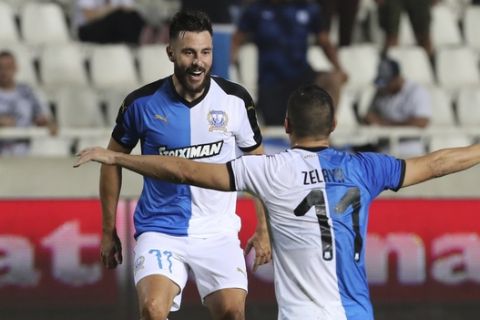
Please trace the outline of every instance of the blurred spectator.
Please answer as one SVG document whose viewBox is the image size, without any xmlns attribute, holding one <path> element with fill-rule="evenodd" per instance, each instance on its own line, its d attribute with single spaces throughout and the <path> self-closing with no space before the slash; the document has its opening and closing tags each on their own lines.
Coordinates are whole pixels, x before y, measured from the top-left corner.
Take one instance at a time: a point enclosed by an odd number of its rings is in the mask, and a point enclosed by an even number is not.
<svg viewBox="0 0 480 320">
<path fill-rule="evenodd" d="M 324 21 L 319 4 L 309 1 L 269 0 L 255 2 L 245 8 L 232 39 L 231 60 L 234 65 L 237 61 L 239 48 L 244 43 L 250 40 L 257 46 L 259 55 L 258 68 L 258 99 L 257 104 L 265 125 L 283 125 L 286 111 L 286 106 L 289 94 L 301 84 L 314 82 L 328 91 L 333 98 L 336 106 L 338 104 L 341 85 L 347 78 L 340 65 L 336 49 L 330 41 L 328 33 L 324 27 Z M 310 35 L 314 35 L 335 69 L 330 72 L 315 72 L 307 61 L 307 53 Z"/>
<path fill-rule="evenodd" d="M 325 26 L 326 31 L 330 32 L 331 27 L 334 16 L 338 16 L 339 33 L 338 46 L 349 46 L 352 41 L 352 37 L 355 21 L 359 6 L 359 0 L 317 0 L 324 12 Z"/>
<path fill-rule="evenodd" d="M 402 76 L 399 64 L 395 61 L 388 58 L 383 58 L 380 63 L 378 69 L 378 73 L 375 82 L 377 89 L 370 108 L 365 117 L 363 122 L 368 125 L 391 126 L 409 126 L 421 128 L 425 128 L 429 123 L 432 112 L 431 99 L 427 90 L 421 86 L 411 81 L 406 79 Z M 412 156 L 424 154 L 426 150 L 420 138 L 416 137 L 410 138 L 402 138 L 399 142 L 398 148 L 395 152 L 404 156 Z M 390 147 L 388 144 L 380 143 L 377 151 L 388 152 Z"/>
<path fill-rule="evenodd" d="M 15 76 L 17 69 L 15 58 L 12 53 L 5 51 L 0 51 L 0 127 L 20 127 L 24 128 L 34 126 L 45 126 L 49 128 L 51 133 L 55 134 L 58 129 L 52 120 L 48 107 L 38 99 L 31 88 L 25 84 L 16 83 Z M 0 140 L 0 155 L 12 155 L 16 156 L 29 154 L 29 140 L 21 139 L 23 140 Z"/>
<path fill-rule="evenodd" d="M 73 22 L 78 34 L 78 38 L 82 41 L 103 44 L 116 43 L 139 44 L 144 41 L 143 38 L 148 37 L 154 37 L 152 28 L 148 26 L 145 20 L 139 12 L 134 8 L 135 0 L 77 0 L 74 9 L 74 13 Z"/>
<path fill-rule="evenodd" d="M 399 33 L 400 19 L 403 12 L 406 11 L 409 17 L 416 40 L 418 45 L 424 48 L 431 59 L 433 58 L 434 54 L 430 31 L 431 19 L 431 5 L 435 4 L 439 0 L 375 0 L 378 4 L 380 25 L 385 33 L 385 53 L 389 47 L 397 46 L 399 41 Z"/>
</svg>

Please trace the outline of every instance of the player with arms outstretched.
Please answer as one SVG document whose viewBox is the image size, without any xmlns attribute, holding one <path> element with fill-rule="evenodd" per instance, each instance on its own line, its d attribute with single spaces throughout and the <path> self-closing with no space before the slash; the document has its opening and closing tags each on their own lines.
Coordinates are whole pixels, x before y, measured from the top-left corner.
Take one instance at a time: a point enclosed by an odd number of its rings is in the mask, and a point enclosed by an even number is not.
<svg viewBox="0 0 480 320">
<path fill-rule="evenodd" d="M 396 190 L 434 178 L 466 169 L 480 163 L 480 145 L 440 150 L 420 157 L 404 160 L 377 153 L 350 153 L 329 148 L 329 136 L 335 127 L 334 110 L 330 96 L 322 89 L 313 85 L 300 87 L 290 96 L 285 126 L 290 138 L 292 148 L 276 155 L 244 156 L 224 164 L 205 164 L 177 158 L 151 156 L 127 156 L 99 148 L 86 149 L 82 152 L 75 166 L 91 161 L 124 167 L 146 176 L 178 183 L 187 183 L 219 190 L 245 190 L 257 195 L 263 200 L 268 211 L 272 234 L 275 288 L 279 309 L 278 319 L 290 319 L 368 320 L 374 317 L 369 295 L 365 266 L 365 253 L 369 205 L 385 189 Z"/>
</svg>

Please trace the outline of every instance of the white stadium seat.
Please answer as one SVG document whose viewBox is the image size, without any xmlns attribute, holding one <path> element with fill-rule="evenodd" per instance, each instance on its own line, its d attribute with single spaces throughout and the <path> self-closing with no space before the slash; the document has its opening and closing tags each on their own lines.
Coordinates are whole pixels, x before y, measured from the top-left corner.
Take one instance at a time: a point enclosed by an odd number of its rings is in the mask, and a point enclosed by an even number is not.
<svg viewBox="0 0 480 320">
<path fill-rule="evenodd" d="M 30 155 L 36 157 L 66 157 L 71 155 L 71 149 L 74 141 L 70 138 L 58 136 L 48 136 L 46 137 L 36 137 L 31 139 L 30 148 Z"/>
<path fill-rule="evenodd" d="M 138 85 L 137 75 L 134 63 L 134 58 L 128 46 L 121 44 L 115 45 L 101 45 L 93 46 L 91 50 L 90 63 L 90 73 L 94 87 L 101 90 L 115 88 L 126 88 L 135 89 Z"/>
<path fill-rule="evenodd" d="M 56 43 L 61 43 L 70 41 L 70 37 L 64 14 L 61 7 L 57 4 L 52 2 L 30 2 L 22 6 L 20 15 L 22 35 L 26 43 L 33 45 L 40 45 Z"/>
<path fill-rule="evenodd" d="M 60 128 L 101 128 L 105 127 L 105 121 L 100 106 L 100 101 L 97 94 L 93 89 L 85 87 L 72 87 L 70 88 L 61 88 L 55 93 L 56 119 Z"/>
<path fill-rule="evenodd" d="M 156 45 L 148 45 L 139 47 L 137 52 L 137 56 L 139 67 L 140 78 L 143 84 L 146 84 L 173 74 L 173 63 L 169 59 L 166 52 L 166 45 L 162 44 L 158 44 Z"/>
<path fill-rule="evenodd" d="M 437 73 L 439 84 L 444 88 L 454 93 L 455 93 L 461 88 L 468 86 L 476 86 L 480 85 L 480 79 L 477 56 L 473 49 L 466 47 L 453 47 L 455 48 L 443 47 L 437 53 Z"/>
<path fill-rule="evenodd" d="M 39 57 L 40 71 L 40 76 L 43 86 L 47 87 L 70 86 L 88 86 L 88 81 L 84 62 L 84 58 L 78 46 L 71 44 L 53 44 L 45 47 L 41 52 Z"/>
<path fill-rule="evenodd" d="M 480 88 L 468 88 L 468 87 L 460 90 L 457 100 L 457 113 L 460 126 L 469 126 L 478 128 L 480 125 Z M 479 132 L 480 135 L 480 129 Z"/>
<path fill-rule="evenodd" d="M 239 81 L 247 90 L 256 101 L 257 95 L 257 87 L 258 71 L 257 67 L 258 63 L 258 54 L 256 45 L 250 43 L 241 46 L 238 53 L 238 77 Z"/>
<path fill-rule="evenodd" d="M 439 48 L 445 46 L 457 45 L 461 45 L 463 41 L 461 35 L 459 27 L 456 19 L 452 11 L 445 5 L 440 3 L 432 7 L 431 11 L 432 17 L 431 31 L 432 41 L 435 48 Z"/>
<path fill-rule="evenodd" d="M 322 47 L 320 47 L 316 45 L 312 45 L 308 47 L 307 56 L 307 60 L 314 70 L 319 71 L 327 71 L 332 69 L 332 65 L 321 48 Z"/>
<path fill-rule="evenodd" d="M 429 87 L 428 90 L 431 96 L 432 112 L 432 117 L 429 126 L 434 127 L 455 127 L 455 117 L 452 105 L 452 100 L 449 94 L 442 89 L 437 87 Z"/>
<path fill-rule="evenodd" d="M 448 135 L 439 136 L 435 135 L 430 138 L 429 149 L 430 152 L 435 151 L 440 149 L 456 147 L 468 146 L 472 143 L 472 139 L 466 135 L 459 132 L 452 135 Z"/>
<path fill-rule="evenodd" d="M 400 18 L 399 33 L 398 37 L 399 41 L 399 44 L 403 46 L 412 46 L 417 44 L 416 41 L 412 26 L 409 18 L 407 14 L 406 13 L 402 13 Z"/>
<path fill-rule="evenodd" d="M 18 32 L 15 21 L 15 15 L 13 10 L 8 3 L 0 2 L 0 43 L 4 44 L 7 43 L 16 43 L 20 41 Z"/>
<path fill-rule="evenodd" d="M 372 84 L 375 78 L 379 61 L 379 53 L 377 48 L 372 45 L 354 45 L 349 47 L 343 47 L 339 49 L 339 57 L 340 63 L 343 67 L 349 78 L 344 88 L 345 90 L 354 94 L 355 95 L 359 94 L 362 89 Z"/>
<path fill-rule="evenodd" d="M 478 51 L 480 51 L 480 38 L 478 33 L 480 29 L 480 6 L 472 5 L 473 6 L 468 6 L 465 12 L 464 23 L 464 27 L 465 39 L 468 46 L 473 48 Z"/>
<path fill-rule="evenodd" d="M 434 85 L 435 82 L 432 68 L 428 56 L 423 48 L 416 46 L 410 46 L 406 47 L 393 47 L 389 49 L 388 54 L 391 58 L 399 62 L 403 75 L 407 78 L 420 84 L 430 86 Z"/>
</svg>

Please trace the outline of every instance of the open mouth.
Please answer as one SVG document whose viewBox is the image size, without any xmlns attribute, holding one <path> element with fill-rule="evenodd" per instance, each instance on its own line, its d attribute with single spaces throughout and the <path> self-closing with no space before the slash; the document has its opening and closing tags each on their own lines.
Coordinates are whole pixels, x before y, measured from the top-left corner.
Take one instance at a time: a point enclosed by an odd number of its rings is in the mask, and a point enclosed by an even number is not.
<svg viewBox="0 0 480 320">
<path fill-rule="evenodd" d="M 196 69 L 194 70 L 188 70 L 187 73 L 190 77 L 191 78 L 195 79 L 199 79 L 202 75 L 204 72 L 204 70 L 200 69 Z"/>
</svg>

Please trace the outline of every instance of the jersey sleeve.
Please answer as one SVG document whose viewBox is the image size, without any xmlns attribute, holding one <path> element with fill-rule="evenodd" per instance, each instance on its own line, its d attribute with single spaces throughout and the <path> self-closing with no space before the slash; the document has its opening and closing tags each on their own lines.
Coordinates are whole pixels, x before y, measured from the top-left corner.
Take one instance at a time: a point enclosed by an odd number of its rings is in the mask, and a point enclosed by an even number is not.
<svg viewBox="0 0 480 320">
<path fill-rule="evenodd" d="M 232 190 L 241 191 L 246 191 L 255 194 L 264 198 L 269 198 L 271 179 L 269 179 L 269 172 L 272 172 L 267 168 L 268 164 L 268 158 L 272 156 L 262 155 L 245 155 L 229 162 L 228 164 L 230 175 L 230 179 L 232 187 Z"/>
<path fill-rule="evenodd" d="M 405 161 L 384 154 L 376 153 L 359 153 L 360 161 L 360 166 L 363 172 L 362 180 L 372 196 L 375 197 L 383 191 L 389 189 L 397 192 L 401 187 L 403 183 L 405 172 Z"/>
<path fill-rule="evenodd" d="M 119 144 L 129 149 L 133 149 L 137 143 L 140 138 L 140 126 L 141 128 L 140 118 L 137 112 L 138 108 L 136 108 L 134 102 L 130 103 L 125 99 L 122 104 L 116 119 L 116 124 L 113 131 L 112 136 Z"/>
<path fill-rule="evenodd" d="M 244 99 L 245 104 L 245 108 L 242 112 L 242 119 L 240 123 L 240 127 L 236 133 L 236 138 L 238 147 L 244 152 L 248 152 L 253 150 L 257 148 L 262 142 L 262 137 L 260 129 L 258 124 L 255 107 L 252 97 L 245 91 L 245 95 Z"/>
</svg>

